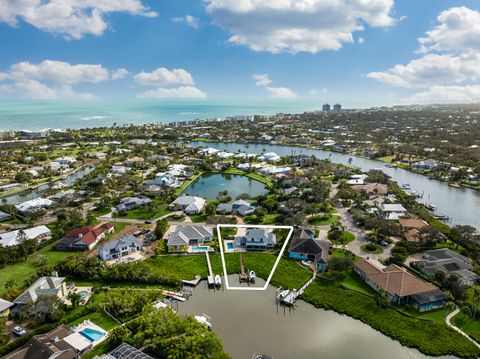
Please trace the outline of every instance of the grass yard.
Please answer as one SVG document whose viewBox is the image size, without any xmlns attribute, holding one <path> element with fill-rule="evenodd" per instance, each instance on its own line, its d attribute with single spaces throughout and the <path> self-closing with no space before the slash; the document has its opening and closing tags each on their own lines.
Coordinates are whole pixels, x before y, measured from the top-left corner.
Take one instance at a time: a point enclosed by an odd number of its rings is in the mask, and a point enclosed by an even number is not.
<svg viewBox="0 0 480 359">
<path fill-rule="evenodd" d="M 19 286 L 23 286 L 24 281 L 36 274 L 36 270 L 40 262 L 43 257 L 47 258 L 49 265 L 54 265 L 65 258 L 73 254 L 69 252 L 52 251 L 53 243 L 41 249 L 32 255 L 25 261 L 6 266 L 5 268 L 0 269 L 0 297 L 6 292 L 5 285 L 8 281 L 13 280 Z"/>
<path fill-rule="evenodd" d="M 190 219 L 195 223 L 205 222 L 208 216 L 205 214 L 197 214 L 195 215 L 189 215 Z"/>
<path fill-rule="evenodd" d="M 344 231 L 342 235 L 343 236 L 343 240 L 342 244 L 346 245 L 354 240 L 355 240 L 355 235 L 352 233 L 348 231 Z"/>
<path fill-rule="evenodd" d="M 383 249 L 379 246 L 377 245 L 375 250 L 370 250 L 367 248 L 368 244 L 365 244 L 360 247 L 362 251 L 371 254 L 379 254 L 383 253 Z"/>
<path fill-rule="evenodd" d="M 471 319 L 469 316 L 461 312 L 454 316 L 452 320 L 452 324 L 453 324 L 461 329 L 474 338 L 478 341 L 480 341 L 480 321 Z"/>
<path fill-rule="evenodd" d="M 369 286 L 363 281 L 359 278 L 357 274 L 353 272 L 349 273 L 347 273 L 343 274 L 339 281 L 339 283 L 347 288 L 351 289 L 364 294 L 374 297 L 377 293 Z"/>
<path fill-rule="evenodd" d="M 110 317 L 100 309 L 98 311 L 91 313 L 85 315 L 67 324 L 67 326 L 71 327 L 81 323 L 85 320 L 90 320 L 105 330 L 108 331 L 118 326 L 118 323 L 116 322 Z"/>
<path fill-rule="evenodd" d="M 308 219 L 308 223 L 311 225 L 319 226 L 324 225 L 330 225 L 340 220 L 340 217 L 337 215 L 315 215 L 317 216 L 313 216 Z"/>
<path fill-rule="evenodd" d="M 155 210 L 157 211 L 150 211 L 144 208 L 138 208 L 128 211 L 126 216 L 122 216 L 118 218 L 121 218 L 133 219 L 146 220 L 150 220 L 154 219 L 159 218 L 168 214 L 171 212 L 168 208 L 164 207 L 166 208 L 162 208 Z"/>
<path fill-rule="evenodd" d="M 392 162 L 395 157 L 396 156 L 383 156 L 385 157 L 380 157 L 376 158 L 376 160 L 387 163 L 392 163 Z"/>
</svg>

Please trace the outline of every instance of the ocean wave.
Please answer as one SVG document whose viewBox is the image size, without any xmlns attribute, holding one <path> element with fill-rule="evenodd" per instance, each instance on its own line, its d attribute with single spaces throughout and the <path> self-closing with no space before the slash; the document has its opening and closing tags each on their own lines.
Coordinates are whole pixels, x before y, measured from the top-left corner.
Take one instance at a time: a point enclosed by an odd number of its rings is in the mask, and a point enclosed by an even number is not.
<svg viewBox="0 0 480 359">
<path fill-rule="evenodd" d="M 84 121 L 97 120 L 108 119 L 112 117 L 109 116 L 89 116 L 85 117 L 83 117 L 80 119 Z"/>
</svg>

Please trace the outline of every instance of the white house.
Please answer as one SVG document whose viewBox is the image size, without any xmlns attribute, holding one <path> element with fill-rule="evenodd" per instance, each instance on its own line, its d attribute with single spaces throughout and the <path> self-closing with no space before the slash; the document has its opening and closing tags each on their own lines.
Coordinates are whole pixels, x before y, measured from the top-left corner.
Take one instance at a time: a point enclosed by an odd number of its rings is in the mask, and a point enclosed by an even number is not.
<svg viewBox="0 0 480 359">
<path fill-rule="evenodd" d="M 170 210 L 181 210 L 188 214 L 198 214 L 202 211 L 204 207 L 206 202 L 203 198 L 195 196 L 184 195 L 179 197 L 169 205 Z"/>
<path fill-rule="evenodd" d="M 401 218 L 405 217 L 407 210 L 400 204 L 382 204 L 378 206 L 379 211 L 381 212 L 386 219 L 391 220 L 397 220 Z"/>
<path fill-rule="evenodd" d="M 168 238 L 167 245 L 169 252 L 176 252 L 181 251 L 183 247 L 188 246 L 195 246 L 202 245 L 205 243 L 211 242 L 213 239 L 213 232 L 211 228 L 200 226 L 178 226 L 175 231 L 170 233 Z"/>
<path fill-rule="evenodd" d="M 251 228 L 247 230 L 246 235 L 242 236 L 236 237 L 235 241 L 235 245 L 238 247 L 245 248 L 246 250 L 257 251 L 273 248 L 276 243 L 276 235 L 272 232 L 264 228 Z"/>
<path fill-rule="evenodd" d="M 260 156 L 259 159 L 263 161 L 276 162 L 280 160 L 281 158 L 280 156 L 273 152 L 267 152 Z"/>
<path fill-rule="evenodd" d="M 13 246 L 19 244 L 19 241 L 22 237 L 21 232 L 23 231 L 27 240 L 35 240 L 40 241 L 51 237 L 52 234 L 49 228 L 43 225 L 35 227 L 21 230 L 17 230 L 0 234 L 0 245 L 6 247 Z"/>
<path fill-rule="evenodd" d="M 143 247 L 141 242 L 137 238 L 132 235 L 126 235 L 114 241 L 107 242 L 97 247 L 99 254 L 100 259 L 103 261 L 108 261 L 122 258 L 136 252 L 143 251 Z"/>
<path fill-rule="evenodd" d="M 15 206 L 20 212 L 25 213 L 35 211 L 42 208 L 48 208 L 53 205 L 54 202 L 48 199 L 39 197 L 39 198 L 34 199 L 15 205 Z"/>
</svg>

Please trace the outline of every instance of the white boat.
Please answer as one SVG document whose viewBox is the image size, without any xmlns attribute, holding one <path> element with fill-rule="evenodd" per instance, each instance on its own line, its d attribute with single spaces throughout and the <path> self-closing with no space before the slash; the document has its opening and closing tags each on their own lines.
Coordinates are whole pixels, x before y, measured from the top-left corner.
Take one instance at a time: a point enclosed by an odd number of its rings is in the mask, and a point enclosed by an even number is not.
<svg viewBox="0 0 480 359">
<path fill-rule="evenodd" d="M 216 275 L 214 278 L 215 285 L 217 286 L 221 286 L 222 284 L 222 280 L 220 276 L 221 275 Z"/>
<path fill-rule="evenodd" d="M 401 186 L 402 189 L 407 190 L 411 190 L 411 185 L 407 183 L 403 184 Z"/>
<path fill-rule="evenodd" d="M 256 273 L 252 270 L 251 269 L 248 273 L 248 280 L 251 281 L 255 281 L 256 275 Z"/>
<path fill-rule="evenodd" d="M 428 209 L 432 211 L 435 211 L 437 207 L 434 204 L 430 203 L 425 203 L 424 206 Z"/>
<path fill-rule="evenodd" d="M 213 329 L 212 328 L 212 325 L 210 321 L 212 319 L 205 314 L 202 315 L 195 315 L 194 318 L 202 325 L 209 330 Z"/>
<path fill-rule="evenodd" d="M 287 296 L 290 291 L 288 290 L 283 290 L 278 293 L 277 291 L 277 300 L 281 300 Z"/>
</svg>

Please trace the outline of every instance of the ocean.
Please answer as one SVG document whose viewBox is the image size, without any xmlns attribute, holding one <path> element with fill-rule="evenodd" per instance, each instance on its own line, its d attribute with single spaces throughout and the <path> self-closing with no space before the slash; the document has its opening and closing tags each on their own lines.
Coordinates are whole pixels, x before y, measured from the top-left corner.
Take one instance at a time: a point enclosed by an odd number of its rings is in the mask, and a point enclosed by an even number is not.
<svg viewBox="0 0 480 359">
<path fill-rule="evenodd" d="M 199 119 L 223 118 L 228 116 L 261 114 L 268 115 L 279 113 L 300 113 L 319 109 L 322 104 L 304 103 L 294 101 L 246 102 L 226 102 L 209 100 L 195 101 L 145 101 L 141 100 L 115 101 L 86 100 L 79 101 L 0 101 L 0 130 L 37 130 L 46 128 L 63 129 L 74 129 L 131 124 L 138 125 L 154 123 L 168 123 L 172 122 Z"/>
</svg>

